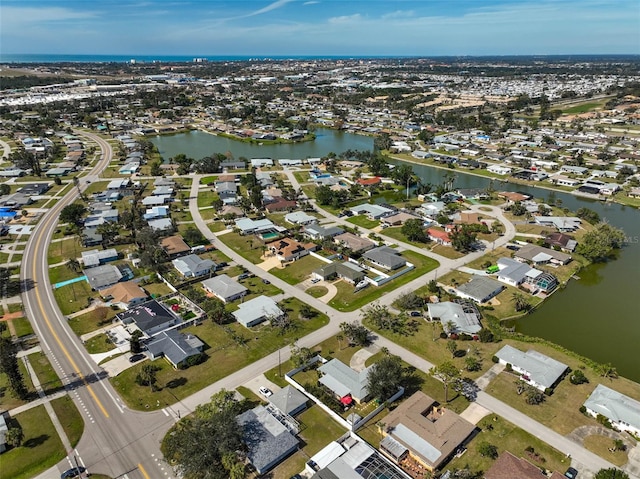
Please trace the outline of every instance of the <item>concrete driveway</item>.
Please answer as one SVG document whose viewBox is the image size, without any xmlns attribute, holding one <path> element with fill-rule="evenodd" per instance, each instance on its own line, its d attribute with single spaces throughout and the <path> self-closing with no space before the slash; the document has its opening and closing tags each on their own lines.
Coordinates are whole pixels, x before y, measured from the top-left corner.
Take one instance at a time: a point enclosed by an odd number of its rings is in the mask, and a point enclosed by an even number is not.
<svg viewBox="0 0 640 479">
<path fill-rule="evenodd" d="M 490 411 L 476 403 L 471 403 L 459 416 L 475 425 L 484 417 L 490 414 Z"/>
<path fill-rule="evenodd" d="M 262 399 L 266 398 L 259 392 L 259 388 L 262 386 L 269 388 L 272 392 L 276 392 L 282 388 L 269 380 L 263 375 L 265 374 L 261 374 L 243 384 L 243 386 L 249 389 Z"/>
</svg>

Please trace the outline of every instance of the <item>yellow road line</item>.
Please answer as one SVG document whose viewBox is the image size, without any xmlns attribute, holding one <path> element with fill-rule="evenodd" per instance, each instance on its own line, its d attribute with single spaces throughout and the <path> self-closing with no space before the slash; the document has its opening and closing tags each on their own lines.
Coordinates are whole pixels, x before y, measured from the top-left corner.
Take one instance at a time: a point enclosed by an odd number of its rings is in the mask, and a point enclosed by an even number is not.
<svg viewBox="0 0 640 479">
<path fill-rule="evenodd" d="M 83 382 L 87 388 L 90 394 L 106 418 L 109 418 L 109 415 L 90 385 L 89 385 L 84 376 L 80 371 L 74 360 L 73 360 L 57 334 L 53 328 L 51 323 L 45 310 L 40 296 L 39 287 L 36 285 L 35 289 L 36 297 L 40 311 L 41 311 L 49 329 L 53 335 L 56 341 L 78 376 Z M 36 243 L 35 252 L 39 251 L 41 242 L 43 235 L 40 235 Z M 36 268 L 37 262 L 34 260 L 33 273 L 33 278 L 36 278 Z M 43 224 L 43 229 L 46 229 L 46 223 Z"/>
<path fill-rule="evenodd" d="M 140 471 L 146 479 L 150 479 L 150 478 L 143 466 L 139 462 L 138 467 Z"/>
</svg>

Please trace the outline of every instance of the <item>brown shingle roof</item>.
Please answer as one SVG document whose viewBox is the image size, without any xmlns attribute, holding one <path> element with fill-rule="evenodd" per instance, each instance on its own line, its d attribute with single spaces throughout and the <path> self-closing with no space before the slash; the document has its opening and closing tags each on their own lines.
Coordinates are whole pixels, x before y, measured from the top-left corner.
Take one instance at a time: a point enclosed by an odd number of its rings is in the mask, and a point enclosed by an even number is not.
<svg viewBox="0 0 640 479">
<path fill-rule="evenodd" d="M 506 450 L 499 457 L 488 471 L 484 475 L 485 479 L 545 479 L 548 477 L 542 473 L 540 468 L 522 458 L 518 458 Z M 553 472 L 551 479 L 559 479 L 564 477 L 557 472 Z"/>
<path fill-rule="evenodd" d="M 128 281 L 115 284 L 115 285 L 105 290 L 101 293 L 103 297 L 112 297 L 114 302 L 119 302 L 127 304 L 131 301 L 137 298 L 146 298 L 147 294 L 138 284 L 133 281 Z"/>
<path fill-rule="evenodd" d="M 174 235 L 163 239 L 160 244 L 161 246 L 168 255 L 172 255 L 179 254 L 191 251 L 190 247 L 185 243 L 182 237 L 178 235 Z"/>
</svg>

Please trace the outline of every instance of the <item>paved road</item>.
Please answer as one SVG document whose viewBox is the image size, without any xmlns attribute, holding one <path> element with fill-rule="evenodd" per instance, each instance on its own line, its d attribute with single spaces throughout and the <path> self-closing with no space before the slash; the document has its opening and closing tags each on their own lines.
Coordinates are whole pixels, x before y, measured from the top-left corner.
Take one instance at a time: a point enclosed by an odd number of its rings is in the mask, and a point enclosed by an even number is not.
<svg viewBox="0 0 640 479">
<path fill-rule="evenodd" d="M 82 344 L 68 326 L 56 303 L 48 277 L 47 252 L 48 246 L 62 208 L 76 199 L 80 193 L 75 187 L 44 216 L 31 235 L 23 256 L 21 275 L 24 287 L 23 302 L 27 313 L 41 342 L 42 348 L 66 386 L 85 422 L 84 434 L 74 451 L 68 451 L 70 459 L 76 454 L 91 473 L 103 473 L 113 477 L 120 477 L 125 473 L 130 479 L 160 477 L 159 471 L 153 456 L 160 457 L 159 443 L 163 435 L 173 422 L 173 417 L 165 415 L 160 411 L 148 414 L 127 410 L 122 405 L 103 371 L 90 360 Z M 102 156 L 90 174 L 81 180 L 79 188 L 84 189 L 108 164 L 112 156 L 111 145 L 100 137 L 88 133 L 76 132 L 95 141 L 102 149 Z M 65 459 L 55 468 L 46 472 L 42 477 L 59 477 L 60 472 L 69 468 L 69 460 Z"/>
</svg>

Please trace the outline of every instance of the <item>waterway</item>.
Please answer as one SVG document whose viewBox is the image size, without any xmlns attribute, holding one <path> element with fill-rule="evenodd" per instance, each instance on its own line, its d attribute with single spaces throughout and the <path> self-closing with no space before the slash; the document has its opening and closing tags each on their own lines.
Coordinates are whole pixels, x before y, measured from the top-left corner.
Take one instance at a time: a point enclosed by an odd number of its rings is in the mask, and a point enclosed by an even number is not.
<svg viewBox="0 0 640 479">
<path fill-rule="evenodd" d="M 326 156 L 331 152 L 338 154 L 348 149 L 357 150 L 370 150 L 373 146 L 373 138 L 366 136 L 328 129 L 319 128 L 315 131 L 316 137 L 314 141 L 286 144 L 261 145 L 239 141 L 224 137 L 211 134 L 197 130 L 181 134 L 151 137 L 150 141 L 156 145 L 161 155 L 165 161 L 182 152 L 191 158 L 198 159 L 217 153 L 224 153 L 231 152 L 235 158 L 244 157 L 249 158 L 300 159 Z"/>
<path fill-rule="evenodd" d="M 570 281 L 568 287 L 558 291 L 535 312 L 516 321 L 516 329 L 525 334 L 542 337 L 599 362 L 613 364 L 620 374 L 640 383 L 640 210 L 613 203 L 605 203 L 582 198 L 563 192 L 553 192 L 556 198 L 562 200 L 562 205 L 574 211 L 581 207 L 589 207 L 614 226 L 623 228 L 628 240 L 617 260 L 602 264 L 592 265 L 578 272 L 579 279 Z M 243 156 L 250 158 L 267 157 L 292 159 L 323 156 L 331 152 L 339 153 L 347 149 L 372 149 L 372 138 L 326 129 L 318 129 L 315 142 L 281 145 L 255 145 L 239 142 L 197 131 L 176 135 L 151 138 L 166 160 L 179 153 L 198 159 L 213 153 L 230 151 L 236 158 Z M 415 173 L 425 182 L 441 184 L 450 170 L 412 164 Z M 462 188 L 486 188 L 490 182 L 488 178 L 455 172 L 454 186 Z M 512 191 L 521 191 L 539 198 L 548 198 L 551 191 L 527 186 L 494 182 L 494 188 Z"/>
<path fill-rule="evenodd" d="M 612 363 L 620 374 L 640 383 L 640 210 L 618 204 L 595 201 L 556 191 L 553 195 L 562 201 L 562 205 L 574 211 L 581 207 L 590 208 L 611 224 L 624 229 L 627 239 L 626 245 L 620 252 L 618 259 L 604 264 L 594 264 L 578 272 L 579 280 L 571 280 L 567 287 L 556 292 L 536 311 L 516 321 L 516 330 L 529 335 L 542 337 L 601 363 Z M 415 173 L 425 182 L 441 184 L 449 170 L 412 164 Z M 490 179 L 457 172 L 455 176 L 454 187 L 467 188 L 485 188 L 490 184 Z M 494 181 L 494 189 L 524 192 L 538 198 L 548 198 L 551 192 L 544 189 Z"/>
</svg>

